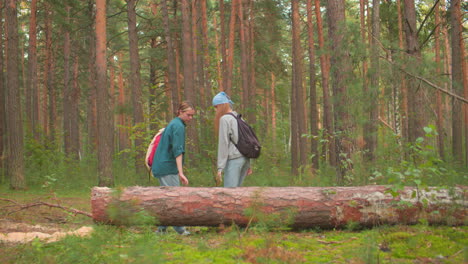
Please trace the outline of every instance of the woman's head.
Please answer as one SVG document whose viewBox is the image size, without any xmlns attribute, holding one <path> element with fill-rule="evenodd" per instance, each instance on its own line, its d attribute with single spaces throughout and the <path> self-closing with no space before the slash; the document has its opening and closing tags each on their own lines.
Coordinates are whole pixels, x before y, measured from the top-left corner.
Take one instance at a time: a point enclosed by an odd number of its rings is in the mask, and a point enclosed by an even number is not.
<svg viewBox="0 0 468 264">
<path fill-rule="evenodd" d="M 191 121 L 192 120 L 195 113 L 195 109 L 191 103 L 187 101 L 183 101 L 179 106 L 177 112 L 177 116 L 185 122 L 183 123 L 187 123 Z"/>
<path fill-rule="evenodd" d="M 216 135 L 218 134 L 219 128 L 219 121 L 222 116 L 232 111 L 232 106 L 233 102 L 230 99 L 225 92 L 221 92 L 214 96 L 213 101 L 213 105 L 216 109 L 216 113 L 214 122 Z"/>
</svg>

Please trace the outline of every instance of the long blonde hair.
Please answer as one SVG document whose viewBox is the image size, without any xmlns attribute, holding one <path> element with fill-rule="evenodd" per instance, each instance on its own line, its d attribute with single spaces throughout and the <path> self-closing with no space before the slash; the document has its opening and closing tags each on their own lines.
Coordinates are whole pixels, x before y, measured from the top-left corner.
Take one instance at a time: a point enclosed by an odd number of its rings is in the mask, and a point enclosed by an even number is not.
<svg viewBox="0 0 468 264">
<path fill-rule="evenodd" d="M 220 104 L 216 106 L 216 111 L 214 123 L 215 129 L 215 135 L 218 136 L 219 132 L 219 126 L 220 118 L 224 115 L 232 111 L 232 109 L 230 105 L 230 103 L 223 103 L 225 104 Z"/>
</svg>

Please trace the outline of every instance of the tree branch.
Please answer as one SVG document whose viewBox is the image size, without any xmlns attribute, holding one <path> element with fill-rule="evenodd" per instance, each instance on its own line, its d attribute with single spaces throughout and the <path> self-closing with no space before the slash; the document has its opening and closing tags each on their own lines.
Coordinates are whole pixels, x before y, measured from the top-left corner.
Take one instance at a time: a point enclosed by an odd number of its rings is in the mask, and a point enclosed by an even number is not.
<svg viewBox="0 0 468 264">
<path fill-rule="evenodd" d="M 26 204 L 21 204 L 13 200 L 0 197 L 0 200 L 10 202 L 14 204 L 20 208 L 16 210 L 10 212 L 7 214 L 12 214 L 32 207 L 41 206 L 45 206 L 54 208 L 58 208 L 73 214 L 75 215 L 80 214 L 91 218 L 93 214 L 84 211 L 69 207 L 62 206 L 57 204 L 53 204 L 45 202 L 38 202 Z"/>
<path fill-rule="evenodd" d="M 387 58 L 381 57 L 382 58 L 387 62 L 394 66 L 396 66 L 399 70 L 412 77 L 422 81 L 426 83 L 428 85 L 438 90 L 463 102 L 464 103 L 468 104 L 468 99 L 449 91 L 434 84 L 428 80 L 424 78 L 411 73 L 407 71 L 398 65 L 388 60 Z"/>
</svg>

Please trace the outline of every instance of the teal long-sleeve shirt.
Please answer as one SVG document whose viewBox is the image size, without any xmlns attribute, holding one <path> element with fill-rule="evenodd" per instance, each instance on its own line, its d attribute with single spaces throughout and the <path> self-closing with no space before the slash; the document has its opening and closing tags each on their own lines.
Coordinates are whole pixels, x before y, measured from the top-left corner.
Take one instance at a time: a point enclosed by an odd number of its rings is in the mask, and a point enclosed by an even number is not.
<svg viewBox="0 0 468 264">
<path fill-rule="evenodd" d="M 162 136 L 157 148 L 156 152 L 154 156 L 152 167 L 152 172 L 155 177 L 160 178 L 164 176 L 174 174 L 179 174 L 176 162 L 176 158 L 180 155 L 185 153 L 185 124 L 178 116 L 171 121 L 165 129 Z"/>
</svg>

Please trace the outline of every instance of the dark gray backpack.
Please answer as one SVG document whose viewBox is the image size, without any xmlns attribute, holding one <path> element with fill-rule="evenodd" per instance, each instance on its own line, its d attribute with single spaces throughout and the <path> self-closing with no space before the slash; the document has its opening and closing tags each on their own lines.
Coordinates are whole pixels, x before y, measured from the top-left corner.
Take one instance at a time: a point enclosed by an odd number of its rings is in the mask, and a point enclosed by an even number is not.
<svg viewBox="0 0 468 264">
<path fill-rule="evenodd" d="M 261 146 L 252 128 L 242 119 L 240 114 L 237 116 L 232 113 L 228 113 L 235 117 L 237 121 L 238 127 L 238 141 L 235 145 L 241 154 L 248 158 L 259 158 L 261 150 Z"/>
</svg>

